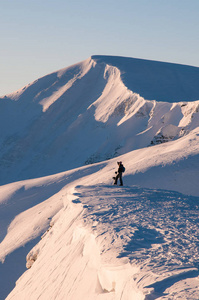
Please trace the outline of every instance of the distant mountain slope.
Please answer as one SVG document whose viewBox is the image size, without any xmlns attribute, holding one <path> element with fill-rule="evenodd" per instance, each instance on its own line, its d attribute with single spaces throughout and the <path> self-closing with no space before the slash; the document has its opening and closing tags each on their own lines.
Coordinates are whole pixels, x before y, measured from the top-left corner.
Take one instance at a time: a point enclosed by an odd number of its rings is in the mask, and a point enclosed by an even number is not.
<svg viewBox="0 0 199 300">
<path fill-rule="evenodd" d="M 191 66 L 169 63 L 141 59 L 110 56 L 96 56 L 91 57 L 98 63 L 102 62 L 116 67 L 121 71 L 124 84 L 132 91 L 139 94 L 146 99 L 151 100 L 171 102 L 190 101 L 199 100 L 199 68 Z"/>
<path fill-rule="evenodd" d="M 63 171 L 112 158 L 129 152 L 133 150 L 180 138 L 199 126 L 199 101 L 189 102 L 193 98 L 193 91 L 196 91 L 196 83 L 198 79 L 199 68 L 118 57 L 93 56 L 87 60 L 45 76 L 26 86 L 22 89 L 0 99 L 0 185 L 14 181 L 53 174 Z M 155 99 L 157 91 L 165 99 L 172 100 L 169 94 L 171 90 L 179 101 L 183 88 L 190 89 L 190 98 L 186 96 L 188 102 L 170 103 L 145 100 L 142 96 L 140 88 L 147 93 L 151 93 L 151 99 Z M 171 82 L 173 87 L 169 89 Z"/>
</svg>

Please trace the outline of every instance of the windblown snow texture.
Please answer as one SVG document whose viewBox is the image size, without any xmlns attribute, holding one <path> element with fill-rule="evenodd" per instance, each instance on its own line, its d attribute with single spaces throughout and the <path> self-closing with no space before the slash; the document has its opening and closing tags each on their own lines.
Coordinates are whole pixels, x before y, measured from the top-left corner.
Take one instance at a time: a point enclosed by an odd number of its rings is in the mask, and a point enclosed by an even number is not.
<svg viewBox="0 0 199 300">
<path fill-rule="evenodd" d="M 105 56 L 93 56 L 87 60 L 45 76 L 17 91 L 0 99 L 0 182 L 5 185 L 0 186 L 0 299 L 28 300 L 43 299 L 75 300 L 80 299 L 104 299 L 141 300 L 164 299 L 199 300 L 199 265 L 198 254 L 199 244 L 199 190 L 198 186 L 199 168 L 199 68 L 130 58 Z M 113 186 L 112 178 L 117 168 L 117 161 L 122 161 L 125 167 L 123 187 Z"/>
</svg>

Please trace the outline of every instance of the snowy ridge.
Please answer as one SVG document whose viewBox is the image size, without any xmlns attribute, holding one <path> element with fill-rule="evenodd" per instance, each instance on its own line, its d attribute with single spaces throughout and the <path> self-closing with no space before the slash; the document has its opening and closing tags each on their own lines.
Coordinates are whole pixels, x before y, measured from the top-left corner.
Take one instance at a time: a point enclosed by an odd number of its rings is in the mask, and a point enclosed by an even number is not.
<svg viewBox="0 0 199 300">
<path fill-rule="evenodd" d="M 9 265 L 9 256 L 14 257 L 16 249 L 39 236 L 50 226 L 48 231 L 43 236 L 41 242 L 34 247 L 27 256 L 27 267 L 31 267 L 17 282 L 16 287 L 7 299 L 34 299 L 39 297 L 44 299 L 51 294 L 51 299 L 64 299 L 66 295 L 71 299 L 82 299 L 81 294 L 87 299 L 103 297 L 107 299 L 155 299 L 160 296 L 168 299 L 174 295 L 178 299 L 198 299 L 198 234 L 198 198 L 169 191 L 172 181 L 178 191 L 186 189 L 189 193 L 198 195 L 197 182 L 198 167 L 193 171 L 193 166 L 198 160 L 198 136 L 196 131 L 192 136 L 188 135 L 178 140 L 126 154 L 119 158 L 124 162 L 131 162 L 126 170 L 124 179 L 127 186 L 122 188 L 111 187 L 111 178 L 115 169 L 117 158 L 104 162 L 84 167 L 47 177 L 10 184 L 1 188 L 3 211 L 1 207 L 2 216 L 10 213 L 11 206 L 17 217 L 10 224 L 9 229 L 0 246 L 0 251 L 3 255 L 2 259 Z M 17 213 L 11 201 L 15 200 L 17 204 L 22 200 L 22 214 Z M 6 229 L 8 223 L 6 218 L 1 227 Z M 161 168 L 157 173 L 154 168 L 155 164 Z M 185 161 L 186 163 L 186 172 L 182 181 Z M 27 200 L 31 202 L 27 211 Z M 156 184 L 156 189 L 152 189 L 152 184 Z M 165 187 L 169 190 L 156 190 Z M 151 189 L 141 188 L 148 185 Z M 186 180 L 188 171 L 190 180 Z M 12 191 L 8 197 L 7 190 Z M 27 222 L 29 227 L 24 228 Z M 150 173 L 146 177 L 148 169 Z M 9 251 L 10 255 L 5 258 Z"/>
<path fill-rule="evenodd" d="M 114 66 L 121 71 L 122 79 L 125 85 L 129 89 L 149 100 L 154 100 L 168 102 L 195 101 L 199 99 L 199 89 L 198 85 L 199 77 L 199 68 L 195 67 L 177 64 L 154 61 L 134 58 L 111 56 L 101 56 L 97 55 L 91 57 L 98 63 L 105 63 L 109 65 Z"/>
<path fill-rule="evenodd" d="M 199 101 L 185 102 L 169 103 L 170 99 L 166 102 L 149 101 L 126 87 L 125 80 L 131 65 L 131 60 L 122 58 L 116 58 L 117 66 L 111 65 L 113 58 L 106 62 L 106 57 L 97 58 L 93 57 L 75 65 L 50 74 L 37 80 L 19 91 L 0 99 L 0 126 L 2 130 L 0 140 L 0 166 L 2 171 L 0 175 L 0 182 L 3 184 L 19 180 L 34 178 L 50 175 L 87 164 L 101 161 L 121 155 L 130 151 L 181 137 L 199 126 L 198 110 Z M 143 61 L 135 60 L 136 68 L 140 65 L 139 71 L 144 74 L 145 69 L 142 65 Z M 181 66 L 174 68 L 183 74 L 178 78 L 183 78 L 187 74 Z M 197 78 L 196 68 L 188 67 L 192 72 L 194 83 Z M 166 95 L 164 88 L 164 79 L 159 87 L 159 93 L 162 86 L 162 96 Z M 145 79 L 139 79 L 139 85 L 145 84 Z M 135 75 L 131 70 L 130 75 L 134 83 Z M 175 88 L 183 85 L 180 80 Z M 81 145 L 81 155 L 79 155 L 79 145 Z M 150 62 L 152 68 L 156 63 Z M 158 68 L 160 74 L 162 64 Z M 178 92 L 173 86 L 172 91 Z"/>
<path fill-rule="evenodd" d="M 142 189 L 135 187 L 127 187 L 122 190 L 115 187 L 100 185 L 102 186 L 78 186 L 74 188 L 68 188 L 68 192 L 63 196 L 64 202 L 64 208 L 59 216 L 52 219 L 49 230 L 27 256 L 27 267 L 31 268 L 17 281 L 16 287 L 6 299 L 46 299 L 50 294 L 50 299 L 158 299 L 198 299 L 198 257 L 197 238 L 198 200 L 193 197 L 186 197 L 181 194 L 168 191 Z M 165 219 L 165 208 L 168 214 Z"/>
<path fill-rule="evenodd" d="M 116 57 L 93 56 L 85 61 L 53 73 L 37 80 L 19 91 L 0 99 L 0 165 L 1 169 L 0 182 L 8 184 L 0 186 L 0 275 L 0 299 L 33 299 L 67 299 L 71 300 L 84 299 L 107 299 L 138 300 L 165 299 L 198 300 L 199 265 L 198 260 L 199 238 L 198 234 L 199 198 L 198 180 L 199 172 L 199 94 L 197 94 L 198 68 Z M 123 187 L 113 186 L 112 178 L 117 167 L 117 161 L 122 161 L 126 168 Z M 167 88 L 171 78 L 174 85 L 169 92 Z M 168 97 L 167 102 L 157 101 Z M 176 94 L 176 101 L 171 101 Z M 187 99 L 180 97 L 186 94 Z M 193 80 L 187 79 L 189 74 Z M 27 260 L 25 268 L 25 255 Z"/>
</svg>

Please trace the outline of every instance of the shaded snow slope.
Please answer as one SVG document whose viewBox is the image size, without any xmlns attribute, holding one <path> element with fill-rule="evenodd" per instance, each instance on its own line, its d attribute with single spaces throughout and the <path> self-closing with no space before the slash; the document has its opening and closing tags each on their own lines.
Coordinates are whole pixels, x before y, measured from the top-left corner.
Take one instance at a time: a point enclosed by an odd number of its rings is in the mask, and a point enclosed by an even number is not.
<svg viewBox="0 0 199 300">
<path fill-rule="evenodd" d="M 18 278 L 25 270 L 25 257 L 27 253 L 38 241 L 42 235 L 52 222 L 52 218 L 64 207 L 63 199 L 64 191 L 61 190 L 69 183 L 93 172 L 99 170 L 99 166 L 92 166 L 90 167 L 70 171 L 52 176 L 13 183 L 0 187 L 0 260 L 3 264 L 0 264 L 0 299 L 5 299 L 6 295 L 14 288 L 15 282 Z"/>
<path fill-rule="evenodd" d="M 199 80 L 199 68 L 195 67 L 177 64 L 131 58 L 110 56 L 96 56 L 91 57 L 98 62 L 102 62 L 117 67 L 121 72 L 123 81 L 128 88 L 129 89 L 139 94 L 146 99 L 151 100 L 164 101 L 169 102 L 190 101 L 199 100 L 199 88 L 198 84 Z"/>
<path fill-rule="evenodd" d="M 80 63 L 45 76 L 26 86 L 22 89 L 5 97 L 0 99 L 0 166 L 1 170 L 0 179 L 0 184 L 31 178 L 44 176 L 112 158 L 136 149 L 180 138 L 199 126 L 199 101 L 189 102 L 169 103 L 171 98 L 165 86 L 172 78 L 173 84 L 174 98 L 188 101 L 193 100 L 192 87 L 195 91 L 195 83 L 198 79 L 198 68 L 117 57 L 104 57 L 94 56 Z M 162 94 L 168 102 L 159 102 L 146 100 L 138 94 L 140 85 L 145 92 L 150 90 L 146 83 L 146 79 L 152 87 L 151 92 L 155 96 L 150 99 L 156 99 L 155 90 Z M 184 92 L 185 97 L 177 96 L 179 90 L 182 86 L 190 91 L 190 97 Z M 156 77 L 161 78 L 162 84 L 156 82 Z M 187 86 L 191 75 L 192 86 Z M 128 83 L 133 82 L 133 87 Z M 169 69 L 167 73 L 164 68 Z"/>
<path fill-rule="evenodd" d="M 198 295 L 198 244 L 199 191 L 197 183 L 199 172 L 198 164 L 199 146 L 199 132 L 197 128 L 189 134 L 171 142 L 133 151 L 118 157 L 123 161 L 126 169 L 124 176 L 124 187 L 119 188 L 112 186 L 112 177 L 117 166 L 117 158 L 46 177 L 13 183 L 0 187 L 1 237 L 0 252 L 3 265 L 0 265 L 0 277 L 5 278 L 4 285 L 10 288 L 1 292 L 3 296 L 14 287 L 14 282 L 20 274 L 16 266 L 11 280 L 7 283 L 8 273 L 17 260 L 24 255 L 24 247 L 29 251 L 29 247 L 44 233 L 41 241 L 27 256 L 27 267 L 31 267 L 20 279 L 8 299 L 36 299 L 40 297 L 52 299 L 74 299 L 123 299 L 154 299 L 158 297 L 182 299 L 197 299 Z M 49 225 L 49 231 L 45 232 Z"/>
</svg>

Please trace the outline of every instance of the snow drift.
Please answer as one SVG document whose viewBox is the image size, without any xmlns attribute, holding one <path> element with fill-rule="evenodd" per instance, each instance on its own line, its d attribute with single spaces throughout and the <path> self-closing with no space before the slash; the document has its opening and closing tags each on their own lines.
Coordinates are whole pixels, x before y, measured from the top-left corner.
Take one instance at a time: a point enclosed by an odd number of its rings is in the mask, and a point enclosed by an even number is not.
<svg viewBox="0 0 199 300">
<path fill-rule="evenodd" d="M 198 299 L 198 254 L 199 244 L 198 231 L 199 191 L 198 187 L 199 167 L 199 68 L 120 57 L 93 56 L 85 61 L 45 76 L 18 91 L 0 99 L 0 163 L 1 169 L 0 182 L 5 185 L 0 186 L 0 278 L 0 299 L 67 299 L 71 300 L 84 299 L 141 299 Z M 124 179 L 125 186 L 121 188 L 112 186 L 112 177 L 116 169 L 118 160 L 122 160 L 126 168 Z M 25 255 L 27 269 L 25 273 Z"/>
</svg>

